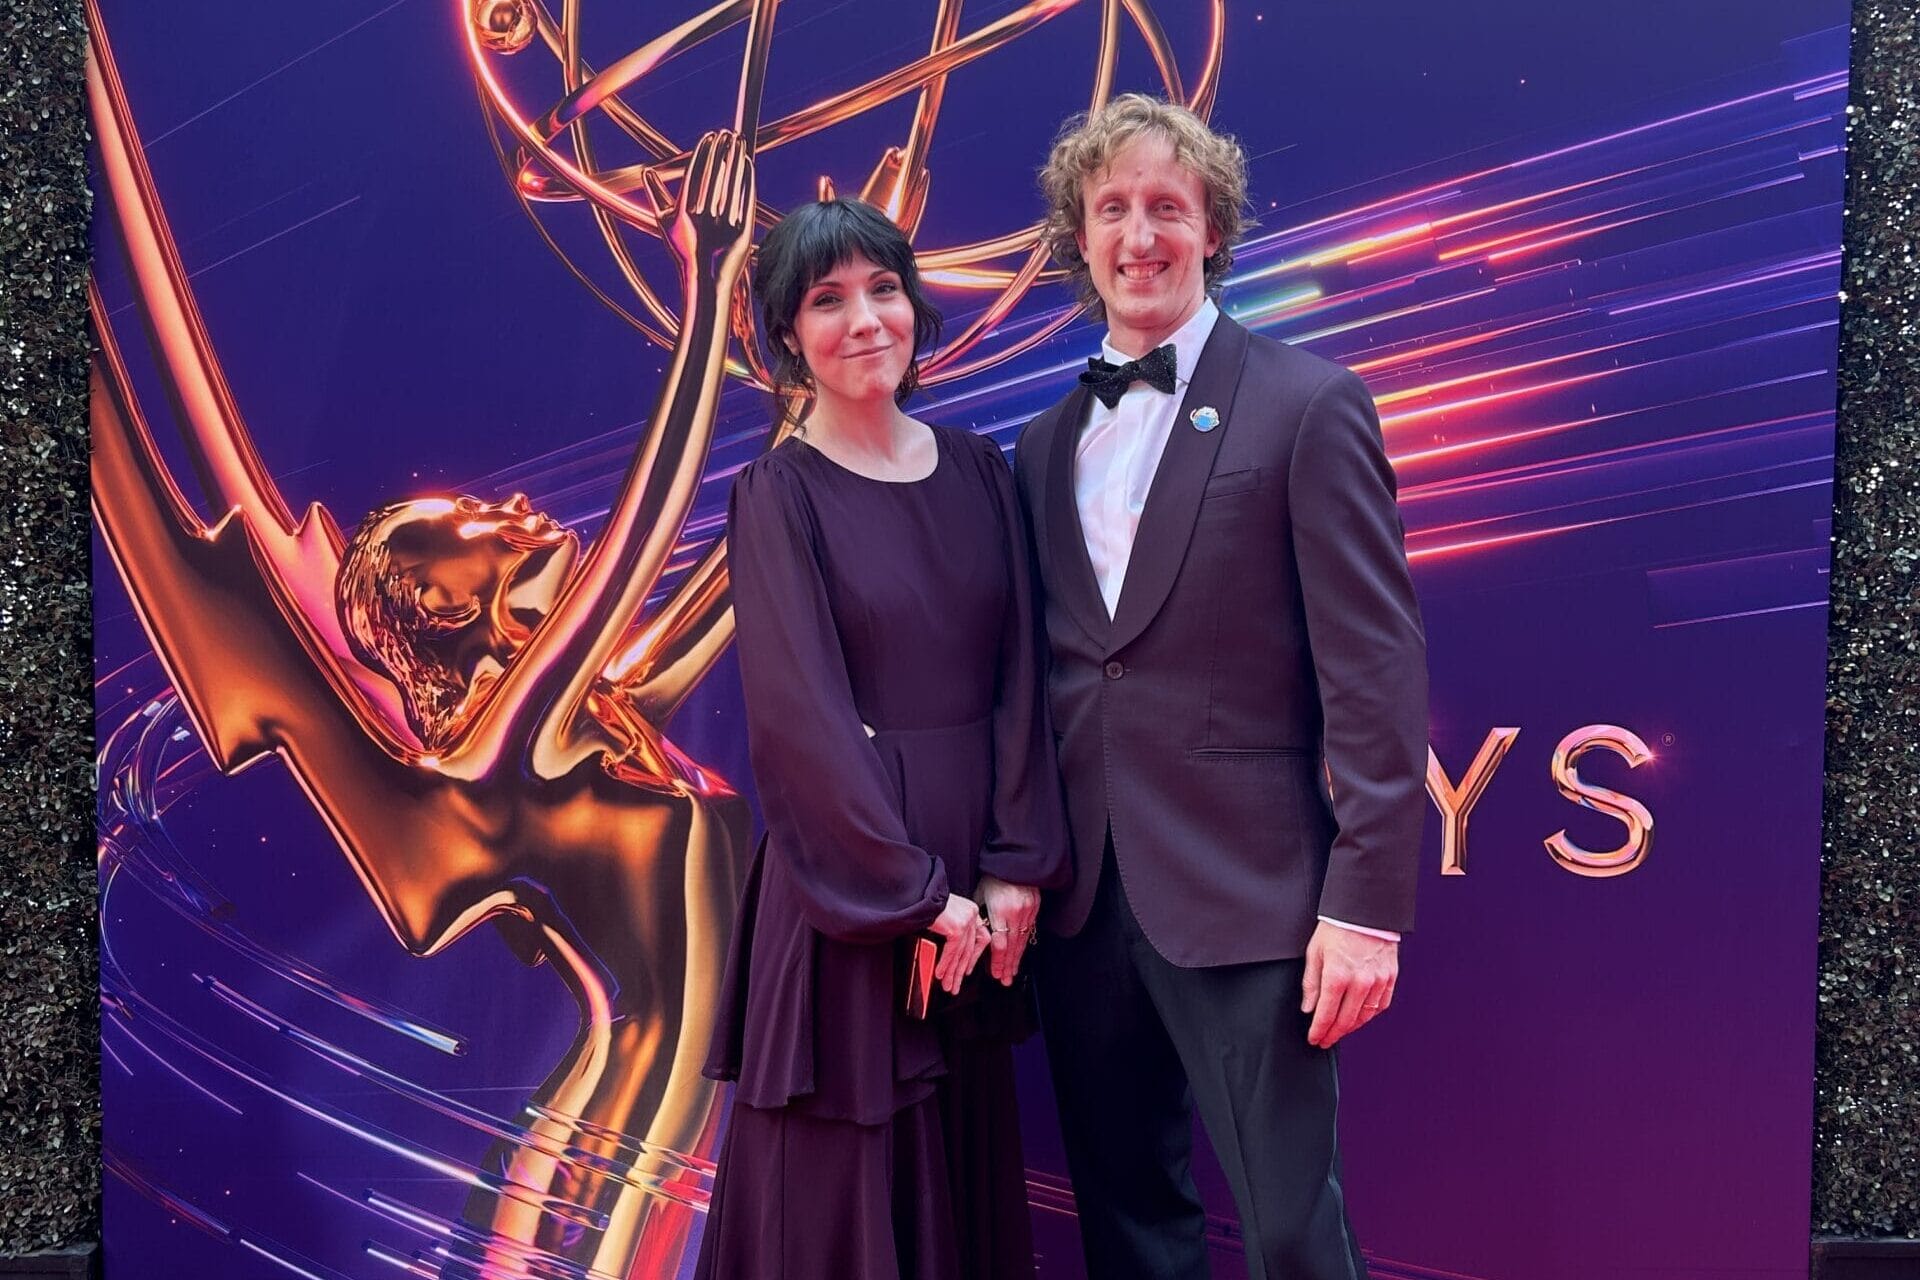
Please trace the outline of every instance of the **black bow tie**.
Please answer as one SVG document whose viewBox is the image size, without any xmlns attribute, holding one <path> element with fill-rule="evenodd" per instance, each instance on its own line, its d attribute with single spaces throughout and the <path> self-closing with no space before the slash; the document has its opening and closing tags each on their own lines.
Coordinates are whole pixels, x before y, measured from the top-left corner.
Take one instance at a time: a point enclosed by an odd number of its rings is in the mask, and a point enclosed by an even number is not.
<svg viewBox="0 0 1920 1280">
<path fill-rule="evenodd" d="M 1176 385 L 1177 356 L 1173 344 L 1166 344 L 1155 349 L 1142 358 L 1117 365 L 1098 357 L 1089 358 L 1087 371 L 1079 374 L 1079 378 L 1108 409 L 1115 407 L 1129 387 L 1136 381 L 1144 382 L 1163 393 L 1172 394 Z"/>
</svg>

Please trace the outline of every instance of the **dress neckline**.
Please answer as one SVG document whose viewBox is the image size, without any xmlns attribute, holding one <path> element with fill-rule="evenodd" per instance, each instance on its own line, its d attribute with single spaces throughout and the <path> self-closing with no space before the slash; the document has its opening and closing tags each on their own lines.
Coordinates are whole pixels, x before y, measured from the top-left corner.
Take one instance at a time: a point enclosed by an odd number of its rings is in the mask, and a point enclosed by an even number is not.
<svg viewBox="0 0 1920 1280">
<path fill-rule="evenodd" d="M 908 479 L 887 479 L 870 475 L 847 466 L 839 462 L 806 440 L 798 433 L 791 435 L 790 440 L 804 447 L 807 453 L 819 459 L 835 470 L 870 484 L 898 487 L 908 487 L 923 484 L 935 478 L 945 466 L 948 450 L 940 428 L 932 424 L 926 424 L 933 437 L 936 449 L 934 465 L 925 475 Z"/>
</svg>

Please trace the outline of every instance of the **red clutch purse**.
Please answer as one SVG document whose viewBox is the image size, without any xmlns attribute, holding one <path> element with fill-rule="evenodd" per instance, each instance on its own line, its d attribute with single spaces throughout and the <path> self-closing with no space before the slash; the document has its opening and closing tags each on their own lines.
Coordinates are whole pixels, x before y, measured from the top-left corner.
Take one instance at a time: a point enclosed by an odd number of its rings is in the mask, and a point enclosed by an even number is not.
<svg viewBox="0 0 1920 1280">
<path fill-rule="evenodd" d="M 1028 1000 L 1029 979 L 1025 971 L 1017 975 L 1010 991 L 1002 991 L 989 972 L 989 957 L 984 954 L 956 994 L 949 995 L 934 976 L 943 940 L 932 932 L 924 932 L 904 940 L 904 954 L 901 968 L 903 1008 L 908 1017 L 921 1020 L 977 1005 L 991 1005 L 998 1001 L 1024 1002 Z"/>
<path fill-rule="evenodd" d="M 906 954 L 903 966 L 904 1008 L 908 1017 L 923 1021 L 929 1014 L 936 982 L 935 969 L 939 957 L 940 938 L 927 931 L 905 940 Z"/>
</svg>

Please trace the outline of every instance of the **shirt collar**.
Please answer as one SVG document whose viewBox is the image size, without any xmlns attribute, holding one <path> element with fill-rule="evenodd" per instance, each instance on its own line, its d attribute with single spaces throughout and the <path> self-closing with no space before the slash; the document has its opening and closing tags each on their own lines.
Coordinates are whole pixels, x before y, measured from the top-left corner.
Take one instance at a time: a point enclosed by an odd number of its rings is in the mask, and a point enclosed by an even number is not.
<svg viewBox="0 0 1920 1280">
<path fill-rule="evenodd" d="M 1219 310 L 1212 298 L 1205 298 L 1200 308 L 1167 340 L 1175 347 L 1177 383 L 1183 387 L 1190 383 L 1201 353 L 1219 317 Z M 1102 350 L 1104 358 L 1113 364 L 1122 364 L 1132 358 L 1112 347 L 1110 339 L 1103 339 Z"/>
</svg>

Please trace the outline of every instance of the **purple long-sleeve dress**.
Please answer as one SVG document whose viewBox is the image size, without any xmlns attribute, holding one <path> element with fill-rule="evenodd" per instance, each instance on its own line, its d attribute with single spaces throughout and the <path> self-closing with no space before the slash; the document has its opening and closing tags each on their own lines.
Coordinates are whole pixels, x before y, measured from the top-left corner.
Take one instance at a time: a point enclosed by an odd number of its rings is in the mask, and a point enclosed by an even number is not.
<svg viewBox="0 0 1920 1280">
<path fill-rule="evenodd" d="M 796 438 L 746 467 L 735 483 L 728 534 L 752 764 L 767 828 L 743 896 L 708 1074 L 738 1081 L 696 1273 L 703 1280 L 780 1276 L 795 1280 L 998 1280 L 1032 1274 L 1032 1254 L 1010 1056 L 1015 1011 L 985 1003 L 924 1022 L 905 1017 L 898 987 L 899 944 L 934 921 L 951 893 L 970 894 L 983 872 L 1017 884 L 1059 888 L 1071 873 L 1044 691 L 1026 540 L 1011 475 L 996 447 L 968 432 L 935 427 L 938 464 L 925 480 L 889 483 L 852 473 Z"/>
</svg>

